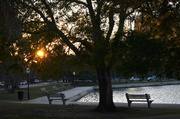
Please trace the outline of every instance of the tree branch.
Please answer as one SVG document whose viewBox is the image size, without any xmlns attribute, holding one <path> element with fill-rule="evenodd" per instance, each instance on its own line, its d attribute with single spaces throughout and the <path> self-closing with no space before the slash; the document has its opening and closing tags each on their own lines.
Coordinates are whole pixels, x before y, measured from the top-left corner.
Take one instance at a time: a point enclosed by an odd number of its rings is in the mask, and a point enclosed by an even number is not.
<svg viewBox="0 0 180 119">
<path fill-rule="evenodd" d="M 31 22 L 26 22 L 22 24 L 25 25 L 32 23 L 42 23 L 42 24 L 46 22 L 38 21 L 29 21 Z"/>
<path fill-rule="evenodd" d="M 34 10 L 35 11 L 41 16 L 46 23 L 49 23 L 50 22 L 45 16 L 42 12 L 43 11 L 41 11 L 36 7 L 34 5 L 32 1 L 30 0 L 24 0 L 31 4 L 31 6 L 27 4 L 24 2 L 21 3 L 23 4 L 27 7 Z"/>
<path fill-rule="evenodd" d="M 77 0 L 70 0 L 73 2 L 84 5 L 84 6 L 88 7 L 89 6 L 85 3 L 81 1 Z"/>
<path fill-rule="evenodd" d="M 116 40 L 120 40 L 119 39 L 121 36 L 123 32 L 124 22 L 127 16 L 126 15 L 126 10 L 125 12 L 124 7 L 121 6 L 120 10 L 121 12 L 119 15 L 119 24 L 117 32 L 114 39 Z"/>
<path fill-rule="evenodd" d="M 29 8 L 34 10 L 35 11 L 43 18 L 44 22 L 46 22 L 48 26 L 49 26 L 53 29 L 52 30 L 56 31 L 66 44 L 74 51 L 77 56 L 79 56 L 79 51 L 78 50 L 70 41 L 61 30 L 58 29 L 55 22 L 50 22 L 45 16 L 42 11 L 41 11 L 36 7 L 34 5 L 31 0 L 27 0 L 29 1 L 28 4 L 30 2 L 32 6 L 29 5 L 24 2 L 21 2 Z"/>
<path fill-rule="evenodd" d="M 114 13 L 115 12 L 111 11 L 109 13 L 109 28 L 106 38 L 107 41 L 111 40 L 110 39 L 110 37 L 112 33 L 114 26 L 114 22 L 113 17 Z"/>
<path fill-rule="evenodd" d="M 57 32 L 66 44 L 74 51 L 77 56 L 79 56 L 80 55 L 78 50 L 69 40 L 64 34 L 63 32 L 56 27 L 55 28 L 56 32 Z"/>
<path fill-rule="evenodd" d="M 35 31 L 22 31 L 24 30 L 20 31 L 24 33 L 35 34 L 39 34 L 52 31 L 53 30 L 46 29 L 48 30 Z"/>
<path fill-rule="evenodd" d="M 90 15 L 93 25 L 94 25 L 95 19 L 95 14 L 93 9 L 91 0 L 86 0 L 88 4 L 87 3 L 88 7 L 88 8 Z"/>
<path fill-rule="evenodd" d="M 48 10 L 50 16 L 53 23 L 55 24 L 55 21 L 52 10 L 51 9 L 47 3 L 46 0 L 42 0 L 42 1 L 45 5 Z"/>
</svg>

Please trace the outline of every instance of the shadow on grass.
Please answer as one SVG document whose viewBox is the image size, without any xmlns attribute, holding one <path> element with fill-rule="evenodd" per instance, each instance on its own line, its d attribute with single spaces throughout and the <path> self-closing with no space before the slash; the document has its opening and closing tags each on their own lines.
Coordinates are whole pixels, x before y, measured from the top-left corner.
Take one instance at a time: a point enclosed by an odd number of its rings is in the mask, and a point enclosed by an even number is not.
<svg viewBox="0 0 180 119">
<path fill-rule="evenodd" d="M 113 112 L 109 112 L 103 113 L 94 112 L 95 106 L 86 106 L 70 105 L 66 106 L 58 105 L 50 105 L 30 104 L 16 104 L 4 103 L 0 103 L 0 115 L 1 119 L 10 119 L 8 118 L 15 119 L 20 119 L 18 118 L 25 119 L 32 119 L 30 118 L 37 119 L 43 119 L 50 118 L 57 119 L 55 118 L 68 119 L 110 119 L 108 118 L 115 119 L 125 118 L 138 117 L 144 117 L 160 115 L 177 114 L 179 114 L 180 110 L 180 109 L 162 109 L 154 108 L 150 109 L 146 108 L 127 108 L 117 107 L 117 111 Z"/>
</svg>

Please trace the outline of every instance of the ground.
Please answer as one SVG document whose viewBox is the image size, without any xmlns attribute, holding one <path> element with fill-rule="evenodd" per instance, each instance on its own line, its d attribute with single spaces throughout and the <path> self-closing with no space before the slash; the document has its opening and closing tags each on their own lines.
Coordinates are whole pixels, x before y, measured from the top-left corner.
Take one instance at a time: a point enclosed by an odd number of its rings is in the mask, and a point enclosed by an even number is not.
<svg viewBox="0 0 180 119">
<path fill-rule="evenodd" d="M 108 118 L 115 119 L 129 118 L 136 117 L 142 117 L 158 115 L 177 114 L 180 112 L 180 109 L 158 109 L 140 108 L 132 108 L 118 107 L 116 112 L 110 112 L 102 113 L 96 112 L 94 111 L 95 107 L 93 106 L 88 106 L 70 105 L 66 106 L 58 105 L 50 105 L 30 104 L 24 104 L 0 103 L 0 115 L 1 119 L 20 119 L 18 118 L 25 119 L 32 119 L 30 118 L 36 119 L 34 118 L 41 119 L 45 119 L 49 118 L 54 119 L 58 118 L 63 119 L 110 119 Z"/>
</svg>

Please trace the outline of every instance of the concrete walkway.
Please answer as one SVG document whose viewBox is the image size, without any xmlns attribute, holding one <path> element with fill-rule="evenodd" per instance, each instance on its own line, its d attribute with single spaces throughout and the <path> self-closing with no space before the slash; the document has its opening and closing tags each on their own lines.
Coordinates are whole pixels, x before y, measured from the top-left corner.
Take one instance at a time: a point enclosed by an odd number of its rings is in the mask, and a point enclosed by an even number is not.
<svg viewBox="0 0 180 119">
<path fill-rule="evenodd" d="M 93 87 L 78 87 L 68 90 L 60 92 L 57 93 L 64 93 L 66 97 L 67 98 L 69 99 L 67 101 L 66 104 L 70 104 L 74 103 L 75 104 L 74 100 L 75 100 L 83 96 L 89 92 L 93 90 Z M 47 96 L 43 96 L 43 97 L 38 98 L 27 101 L 21 101 L 21 103 L 25 103 L 40 104 L 49 104 Z M 53 99 L 52 104 L 61 104 L 61 105 L 63 104 L 61 100 L 54 100 Z"/>
</svg>

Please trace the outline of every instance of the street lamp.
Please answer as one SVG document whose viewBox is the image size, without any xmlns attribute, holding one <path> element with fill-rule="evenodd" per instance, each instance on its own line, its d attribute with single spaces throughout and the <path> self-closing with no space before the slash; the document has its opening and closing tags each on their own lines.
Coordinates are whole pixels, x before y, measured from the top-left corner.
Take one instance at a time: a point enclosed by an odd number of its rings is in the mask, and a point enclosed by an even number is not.
<svg viewBox="0 0 180 119">
<path fill-rule="evenodd" d="M 29 78 L 28 80 L 29 76 L 28 78 L 29 75 L 27 74 L 30 74 L 30 69 L 27 65 L 26 71 L 27 75 L 28 88 L 28 99 L 30 99 L 29 86 Z"/>
<path fill-rule="evenodd" d="M 73 82 L 75 88 L 75 72 L 73 72 Z"/>
</svg>

